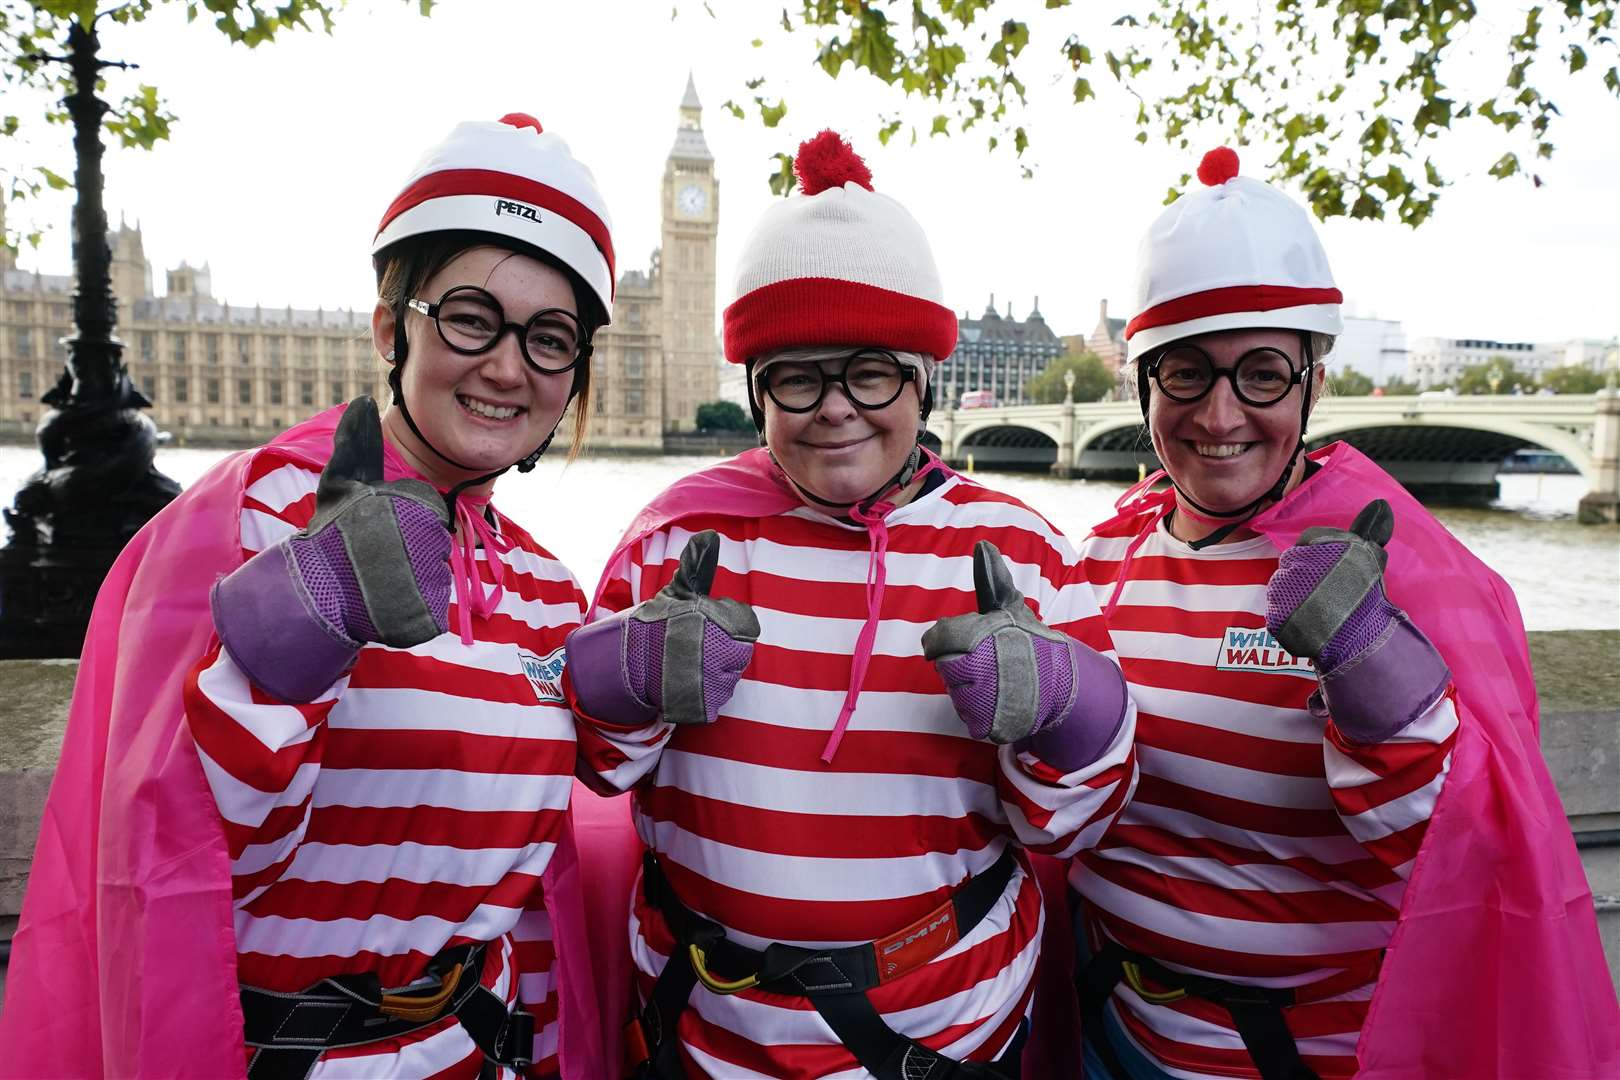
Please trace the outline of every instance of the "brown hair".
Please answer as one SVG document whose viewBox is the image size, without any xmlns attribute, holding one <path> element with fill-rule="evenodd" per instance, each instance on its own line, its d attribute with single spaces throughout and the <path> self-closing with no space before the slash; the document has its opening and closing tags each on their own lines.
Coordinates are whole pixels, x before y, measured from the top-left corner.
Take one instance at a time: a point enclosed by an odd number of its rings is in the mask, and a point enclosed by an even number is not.
<svg viewBox="0 0 1620 1080">
<path fill-rule="evenodd" d="M 608 321 L 599 301 L 573 270 L 542 249 L 519 244 L 503 237 L 470 231 L 445 231 L 402 240 L 373 257 L 377 274 L 379 301 L 391 309 L 397 319 L 403 319 L 405 301 L 420 290 L 449 263 L 468 250 L 479 247 L 496 247 L 530 257 L 562 273 L 571 285 L 578 315 L 587 340 L 592 340 L 596 331 Z M 573 462 L 583 447 L 590 417 L 591 385 L 590 356 L 575 367 L 572 394 L 574 427 L 567 460 Z"/>
</svg>

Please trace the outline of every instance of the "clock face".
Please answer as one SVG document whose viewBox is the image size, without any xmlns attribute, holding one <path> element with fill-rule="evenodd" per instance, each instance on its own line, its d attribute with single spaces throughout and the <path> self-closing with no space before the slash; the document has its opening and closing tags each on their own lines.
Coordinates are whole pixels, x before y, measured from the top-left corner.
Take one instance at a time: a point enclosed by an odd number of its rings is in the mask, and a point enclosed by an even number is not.
<svg viewBox="0 0 1620 1080">
<path fill-rule="evenodd" d="M 695 184 L 686 186 L 679 191 L 677 197 L 677 208 L 683 213 L 690 215 L 701 215 L 705 210 L 708 203 L 708 194 L 704 188 Z"/>
</svg>

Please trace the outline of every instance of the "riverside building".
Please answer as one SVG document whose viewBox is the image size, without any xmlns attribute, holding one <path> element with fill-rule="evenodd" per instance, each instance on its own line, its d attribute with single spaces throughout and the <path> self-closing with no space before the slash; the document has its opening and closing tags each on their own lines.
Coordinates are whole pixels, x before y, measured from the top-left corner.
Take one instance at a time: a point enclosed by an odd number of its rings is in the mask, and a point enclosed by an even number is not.
<svg viewBox="0 0 1620 1080">
<path fill-rule="evenodd" d="M 976 319 L 964 315 L 959 324 L 959 334 L 955 352 L 938 370 L 942 394 L 938 405 L 955 407 L 965 391 L 990 391 L 1001 406 L 1026 404 L 1024 385 L 1065 352 L 1062 340 L 1045 324 L 1036 298 L 1029 316 L 1023 320 L 1014 319 L 1010 302 L 1005 317 L 996 311 L 993 295 L 982 315 Z"/>
</svg>

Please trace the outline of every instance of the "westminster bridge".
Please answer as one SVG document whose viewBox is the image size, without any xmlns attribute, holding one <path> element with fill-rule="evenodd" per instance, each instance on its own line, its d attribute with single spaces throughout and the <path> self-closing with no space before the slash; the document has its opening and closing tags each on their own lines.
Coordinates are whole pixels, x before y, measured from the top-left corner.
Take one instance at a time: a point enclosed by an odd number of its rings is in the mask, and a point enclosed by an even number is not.
<svg viewBox="0 0 1620 1080">
<path fill-rule="evenodd" d="M 1389 471 L 1418 497 L 1438 501 L 1486 501 L 1498 494 L 1496 476 L 1504 460 L 1521 450 L 1543 450 L 1566 459 L 1587 483 L 1579 512 L 1582 522 L 1615 522 L 1620 516 L 1620 393 L 1612 388 L 1586 395 L 1441 395 L 1322 398 L 1311 416 L 1308 444 L 1313 448 L 1334 440 L 1350 442 Z M 945 410 L 933 416 L 927 441 L 948 461 L 995 468 L 1046 469 L 1067 477 L 1136 478 L 1140 467 L 1157 467 L 1135 400 Z"/>
</svg>

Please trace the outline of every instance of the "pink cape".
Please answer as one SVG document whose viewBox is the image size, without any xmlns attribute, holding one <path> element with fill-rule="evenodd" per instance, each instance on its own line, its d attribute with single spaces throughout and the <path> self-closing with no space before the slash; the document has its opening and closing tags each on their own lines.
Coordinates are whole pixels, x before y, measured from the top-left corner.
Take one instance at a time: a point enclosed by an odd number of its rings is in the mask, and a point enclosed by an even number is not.
<svg viewBox="0 0 1620 1080">
<path fill-rule="evenodd" d="M 182 713 L 181 690 L 190 665 L 213 641 L 207 594 L 214 579 L 240 566 L 239 505 L 256 450 L 229 456 L 169 505 L 133 538 L 114 564 L 98 595 L 88 631 L 60 759 L 47 803 L 9 966 L 4 1011 L 0 1018 L 0 1077 L 241 1077 L 245 1072 L 233 926 L 230 867 L 222 824 Z M 609 1074 L 595 1021 L 598 1006 L 585 932 L 578 853 L 567 828 L 542 879 L 556 944 L 561 1020 L 559 1055 L 566 1080 L 597 1080 Z M 291 429 L 270 445 L 316 468 L 327 461 L 340 406 Z M 390 461 L 390 480 L 403 473 Z"/>
<path fill-rule="evenodd" d="M 1500 1077 L 1569 1080 L 1620 1076 L 1620 1013 L 1598 936 L 1592 898 L 1561 804 L 1538 747 L 1538 706 L 1522 621 L 1510 587 L 1472 554 L 1388 474 L 1348 444 L 1335 443 L 1309 455 L 1322 469 L 1250 524 L 1284 550 L 1313 524 L 1347 528 L 1357 512 L 1375 497 L 1388 500 L 1396 518 L 1386 574 L 1386 592 L 1434 642 L 1452 669 L 1461 720 L 1450 771 L 1415 861 L 1358 1046 L 1358 1077 L 1379 1080 Z M 1155 514 L 1162 492 L 1124 507 L 1124 513 Z"/>
<path fill-rule="evenodd" d="M 587 910 L 613 914 L 590 925 L 593 953 L 599 964 L 608 1039 L 619 1036 L 618 1018 L 629 1016 L 632 969 L 628 951 L 629 902 L 643 848 L 630 823 L 628 800 L 601 798 L 576 783 L 574 809 L 584 872 Z M 637 542 L 688 517 L 706 513 L 755 518 L 779 514 L 804 504 L 766 450 L 757 448 L 676 482 L 656 497 L 633 519 L 608 561 L 593 603 L 593 614 L 609 575 Z M 1067 963 L 1052 966 L 1043 962 L 1039 969 L 1032 1038 L 1023 1055 L 1024 1074 L 1033 1080 L 1078 1075 L 1078 1056 L 1066 1068 L 1058 1067 L 1067 1039 L 1046 1037 L 1043 1032 L 1078 1031 L 1078 1013 Z M 1057 859 L 1031 853 L 1029 857 L 1042 886 L 1046 909 L 1043 955 L 1050 949 L 1072 949 L 1064 866 Z"/>
</svg>

